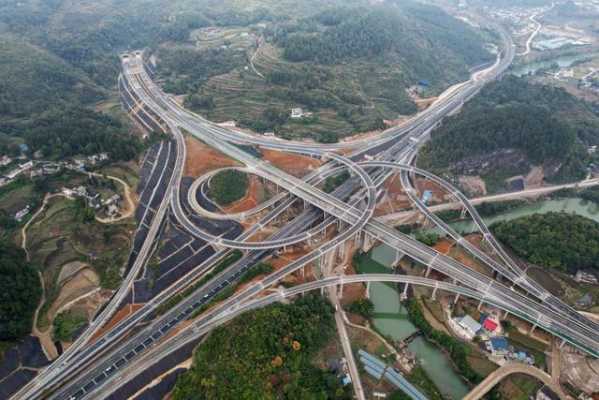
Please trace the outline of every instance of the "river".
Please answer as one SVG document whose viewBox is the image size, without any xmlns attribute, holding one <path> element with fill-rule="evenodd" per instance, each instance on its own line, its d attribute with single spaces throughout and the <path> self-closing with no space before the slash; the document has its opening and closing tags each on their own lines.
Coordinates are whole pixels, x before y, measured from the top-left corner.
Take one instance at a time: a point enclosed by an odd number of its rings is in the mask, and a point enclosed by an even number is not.
<svg viewBox="0 0 599 400">
<path fill-rule="evenodd" d="M 590 219 L 599 222 L 599 205 L 595 203 L 576 198 L 565 198 L 553 200 L 544 200 L 525 205 L 503 212 L 491 217 L 483 218 L 488 227 L 495 222 L 506 221 L 533 214 L 541 214 L 551 212 L 560 212 L 573 213 Z M 449 225 L 458 232 L 465 234 L 477 231 L 473 222 L 469 219 L 466 220 L 453 222 Z M 441 233 L 440 229 L 434 227 L 433 232 Z"/>
<path fill-rule="evenodd" d="M 372 282 L 370 286 L 370 298 L 374 305 L 373 324 L 379 332 L 396 340 L 402 340 L 418 330 L 407 318 L 407 310 L 400 304 L 398 291 L 392 284 Z M 469 390 L 466 384 L 455 371 L 450 361 L 445 354 L 438 348 L 419 335 L 407 346 L 417 357 L 422 367 L 441 392 L 445 398 L 460 399 L 467 394 Z M 390 269 L 372 260 L 360 263 L 359 273 L 391 273 Z M 395 254 L 394 250 L 385 245 L 380 245 L 373 251 L 380 256 L 386 252 L 387 259 L 393 259 Z"/>
<path fill-rule="evenodd" d="M 561 68 L 566 68 L 571 66 L 577 62 L 582 60 L 589 59 L 589 55 L 566 55 L 551 59 L 543 60 L 538 61 L 515 67 L 511 70 L 511 74 L 519 77 L 530 74 L 533 74 L 540 70 L 548 68 L 555 64 L 556 64 Z"/>
</svg>

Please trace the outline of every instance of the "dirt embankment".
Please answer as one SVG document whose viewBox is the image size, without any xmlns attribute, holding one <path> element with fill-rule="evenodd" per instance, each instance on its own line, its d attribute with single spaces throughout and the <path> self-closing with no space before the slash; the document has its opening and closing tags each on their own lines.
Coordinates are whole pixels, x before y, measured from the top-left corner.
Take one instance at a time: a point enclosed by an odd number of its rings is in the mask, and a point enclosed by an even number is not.
<svg viewBox="0 0 599 400">
<path fill-rule="evenodd" d="M 261 149 L 263 158 L 279 168 L 294 176 L 301 177 L 305 175 L 309 172 L 319 167 L 322 163 L 320 160 L 305 156 L 287 153 L 266 149 Z"/>
<path fill-rule="evenodd" d="M 393 213 L 400 210 L 409 208 L 411 205 L 408 197 L 403 190 L 401 184 L 399 174 L 394 174 L 388 179 L 386 181 L 383 185 L 387 192 L 381 201 L 377 204 L 377 208 L 375 210 L 375 216 L 379 216 Z"/>
<path fill-rule="evenodd" d="M 198 177 L 210 171 L 215 169 L 233 166 L 240 166 L 240 164 L 218 151 L 213 149 L 194 138 L 188 136 L 185 139 L 187 150 L 187 156 L 185 161 L 184 176 Z"/>
<path fill-rule="evenodd" d="M 141 308 L 144 304 L 128 304 L 120 309 L 109 321 L 109 322 L 96 332 L 90 339 L 90 343 L 94 343 L 97 339 L 101 337 L 108 331 L 122 320 L 134 313 Z"/>
</svg>

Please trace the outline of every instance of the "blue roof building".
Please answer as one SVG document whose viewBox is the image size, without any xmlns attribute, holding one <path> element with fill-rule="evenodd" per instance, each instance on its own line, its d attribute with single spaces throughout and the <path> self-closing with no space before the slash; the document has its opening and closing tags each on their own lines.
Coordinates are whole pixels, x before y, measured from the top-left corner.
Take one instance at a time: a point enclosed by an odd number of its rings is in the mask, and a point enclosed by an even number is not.
<svg viewBox="0 0 599 400">
<path fill-rule="evenodd" d="M 501 337 L 497 336 L 499 337 L 492 337 L 490 340 L 491 348 L 491 352 L 495 354 L 496 353 L 505 353 L 508 351 L 508 347 L 509 345 L 507 340 L 505 337 Z"/>
</svg>

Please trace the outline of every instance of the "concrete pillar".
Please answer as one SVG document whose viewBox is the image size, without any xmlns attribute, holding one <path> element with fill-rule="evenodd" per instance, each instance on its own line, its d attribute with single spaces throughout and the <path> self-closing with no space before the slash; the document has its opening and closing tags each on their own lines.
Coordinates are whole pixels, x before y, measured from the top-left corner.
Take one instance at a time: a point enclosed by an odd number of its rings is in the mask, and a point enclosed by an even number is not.
<svg viewBox="0 0 599 400">
<path fill-rule="evenodd" d="M 460 294 L 459 293 L 457 294 L 456 295 L 453 302 L 454 305 L 457 304 L 458 301 L 460 297 Z"/>
<path fill-rule="evenodd" d="M 438 289 L 438 288 L 436 285 L 433 290 L 431 298 L 433 301 L 436 300 L 436 293 Z"/>
<path fill-rule="evenodd" d="M 370 299 L 370 286 L 371 282 L 369 280 L 366 284 L 366 298 Z"/>
<path fill-rule="evenodd" d="M 395 254 L 395 258 L 393 262 L 393 267 L 397 266 L 399 262 L 403 256 L 403 253 L 401 251 L 397 250 L 396 250 Z"/>
<path fill-rule="evenodd" d="M 536 322 L 532 327 L 528 334 L 529 335 L 531 335 L 533 333 L 537 326 Z"/>
<path fill-rule="evenodd" d="M 559 347 L 560 349 L 564 347 L 563 346 L 566 344 L 566 340 L 564 339 L 562 339 L 560 344 Z"/>
<path fill-rule="evenodd" d="M 425 274 L 425 278 L 428 278 L 429 274 L 430 274 L 431 268 L 432 267 L 428 266 L 427 267 Z"/>
<path fill-rule="evenodd" d="M 407 295 L 409 284 L 405 282 L 403 290 L 400 296 L 400 301 L 406 300 L 407 299 Z"/>
<path fill-rule="evenodd" d="M 342 299 L 343 295 L 343 284 L 342 282 L 339 286 L 338 298 L 341 299 Z"/>
<path fill-rule="evenodd" d="M 460 217 L 461 219 L 465 219 L 466 218 L 467 210 L 465 207 L 463 208 L 462 208 Z"/>
<path fill-rule="evenodd" d="M 480 311 L 483 303 L 483 299 L 482 301 L 481 299 L 478 305 L 477 310 Z"/>
<path fill-rule="evenodd" d="M 506 319 L 508 317 L 509 313 L 510 312 L 506 310 L 504 314 L 503 319 Z"/>
<path fill-rule="evenodd" d="M 325 287 L 321 287 L 320 292 L 322 297 L 323 296 L 324 296 Z"/>
</svg>

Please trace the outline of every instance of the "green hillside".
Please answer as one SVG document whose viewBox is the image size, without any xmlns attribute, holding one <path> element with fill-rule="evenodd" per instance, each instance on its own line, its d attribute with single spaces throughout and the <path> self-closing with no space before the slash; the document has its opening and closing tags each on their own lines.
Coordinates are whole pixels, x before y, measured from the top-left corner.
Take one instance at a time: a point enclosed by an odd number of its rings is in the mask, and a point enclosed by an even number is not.
<svg viewBox="0 0 599 400">
<path fill-rule="evenodd" d="M 528 83 L 525 79 L 509 76 L 484 88 L 481 94 L 465 105 L 458 115 L 446 118 L 441 127 L 432 132 L 431 141 L 422 149 L 419 159 L 419 166 L 440 171 L 449 170 L 457 174 L 470 174 L 479 167 L 475 174 L 508 174 L 527 173 L 530 165 L 544 165 L 547 179 L 555 181 L 579 179 L 585 176 L 585 146 L 599 143 L 599 115 L 590 105 L 559 88 Z M 507 150 L 515 152 L 521 160 L 518 166 L 501 164 Z"/>
<path fill-rule="evenodd" d="M 88 103 L 99 100 L 102 95 L 101 91 L 88 81 L 85 75 L 74 68 L 58 57 L 28 43 L 8 36 L 0 36 L 0 115 L 11 117 L 26 117 L 32 114 L 39 113 L 52 106 L 60 106 L 69 103 Z"/>
</svg>

